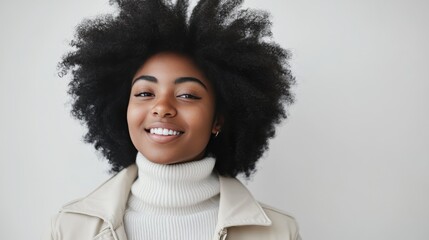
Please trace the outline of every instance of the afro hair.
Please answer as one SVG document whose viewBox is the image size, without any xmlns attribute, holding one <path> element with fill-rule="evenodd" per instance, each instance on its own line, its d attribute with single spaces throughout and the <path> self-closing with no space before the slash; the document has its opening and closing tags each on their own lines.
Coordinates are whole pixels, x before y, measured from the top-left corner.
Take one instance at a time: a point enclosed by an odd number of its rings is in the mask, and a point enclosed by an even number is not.
<svg viewBox="0 0 429 240">
<path fill-rule="evenodd" d="M 255 170 L 255 164 L 268 147 L 268 140 L 275 135 L 275 125 L 287 117 L 285 106 L 294 102 L 290 88 L 295 82 L 288 65 L 290 53 L 271 40 L 271 23 L 268 12 L 241 8 L 243 0 L 200 0 L 190 12 L 188 0 L 178 0 L 174 3 L 167 0 L 117 0 L 111 2 L 118 10 L 113 14 L 102 15 L 92 19 L 83 21 L 77 28 L 74 38 L 71 42 L 72 50 L 64 55 L 60 64 L 60 75 L 71 74 L 68 93 L 72 96 L 72 115 L 83 123 L 88 130 L 84 137 L 85 142 L 90 143 L 108 159 L 112 172 L 117 172 L 135 162 L 137 151 L 133 145 L 129 135 L 126 116 L 132 77 L 145 60 L 156 53 L 168 51 L 185 54 L 194 60 L 214 86 L 216 98 L 216 112 L 224 117 L 224 123 L 221 134 L 216 138 L 211 137 L 206 150 L 206 155 L 214 157 L 216 161 L 215 168 L 220 175 L 234 177 L 238 174 L 243 174 L 248 178 Z"/>
</svg>

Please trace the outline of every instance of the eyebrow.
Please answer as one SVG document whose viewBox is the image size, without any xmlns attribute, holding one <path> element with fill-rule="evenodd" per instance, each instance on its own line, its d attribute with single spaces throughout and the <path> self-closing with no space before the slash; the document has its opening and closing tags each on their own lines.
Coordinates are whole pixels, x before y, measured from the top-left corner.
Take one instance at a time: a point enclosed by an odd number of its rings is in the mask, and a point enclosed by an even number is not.
<svg viewBox="0 0 429 240">
<path fill-rule="evenodd" d="M 205 84 L 200 80 L 196 78 L 192 77 L 179 77 L 181 78 L 177 78 L 174 82 L 174 84 L 179 84 L 187 82 L 195 82 L 199 84 L 205 89 L 207 90 L 207 88 Z M 142 75 L 132 81 L 132 85 L 134 85 L 135 82 L 139 80 L 144 80 L 155 83 L 158 83 L 158 81 L 156 77 L 147 75 Z"/>
</svg>

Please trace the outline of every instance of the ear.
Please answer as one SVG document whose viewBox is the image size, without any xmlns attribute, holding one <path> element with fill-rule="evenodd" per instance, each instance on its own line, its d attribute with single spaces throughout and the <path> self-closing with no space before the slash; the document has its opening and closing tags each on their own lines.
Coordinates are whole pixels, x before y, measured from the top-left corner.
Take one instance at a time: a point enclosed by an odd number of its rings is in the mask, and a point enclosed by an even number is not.
<svg viewBox="0 0 429 240">
<path fill-rule="evenodd" d="M 214 122 L 213 123 L 212 129 L 212 133 L 215 134 L 219 132 L 220 132 L 224 122 L 224 117 L 221 115 L 217 115 L 215 118 Z"/>
</svg>

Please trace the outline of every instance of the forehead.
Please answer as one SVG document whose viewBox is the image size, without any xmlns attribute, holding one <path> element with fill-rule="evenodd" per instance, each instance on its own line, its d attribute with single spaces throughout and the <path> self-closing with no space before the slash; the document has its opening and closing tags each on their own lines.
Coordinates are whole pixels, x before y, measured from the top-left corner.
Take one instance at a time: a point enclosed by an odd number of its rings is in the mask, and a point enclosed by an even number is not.
<svg viewBox="0 0 429 240">
<path fill-rule="evenodd" d="M 199 79 L 205 83 L 210 84 L 204 75 L 204 73 L 198 67 L 191 58 L 184 55 L 182 55 L 175 53 L 164 52 L 153 55 L 149 58 L 145 62 L 137 71 L 133 79 L 143 75 L 148 75 L 156 77 L 160 81 L 165 81 L 169 82 L 181 77 L 193 77 Z"/>
</svg>

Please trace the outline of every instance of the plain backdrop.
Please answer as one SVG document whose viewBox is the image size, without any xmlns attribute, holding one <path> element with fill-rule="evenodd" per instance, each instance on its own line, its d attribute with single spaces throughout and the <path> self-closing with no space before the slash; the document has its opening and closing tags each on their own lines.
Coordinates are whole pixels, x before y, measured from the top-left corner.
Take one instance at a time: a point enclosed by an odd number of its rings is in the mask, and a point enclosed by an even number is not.
<svg viewBox="0 0 429 240">
<path fill-rule="evenodd" d="M 398 240 L 402 239 L 429 240 L 429 105 L 429 2 L 425 0 L 264 0 L 246 1 L 246 6 L 270 11 L 272 15 L 274 40 L 294 53 L 290 63 L 297 80 L 294 90 L 297 102 L 289 109 L 290 116 L 278 129 L 277 136 L 270 143 L 270 148 L 258 166 L 258 172 L 251 180 L 244 181 L 259 200 L 290 213 L 297 218 L 303 239 L 342 240 L 381 239 Z M 76 26 L 82 19 L 113 11 L 107 0 L 64 0 L 10 1 L 0 0 L 0 193 L 0 239 L 38 239 L 52 217 L 65 202 L 84 196 L 109 177 L 107 164 L 92 147 L 81 142 L 85 129 L 70 116 L 70 99 L 67 95 L 67 78 L 58 78 L 56 65 L 68 47 Z"/>
</svg>

